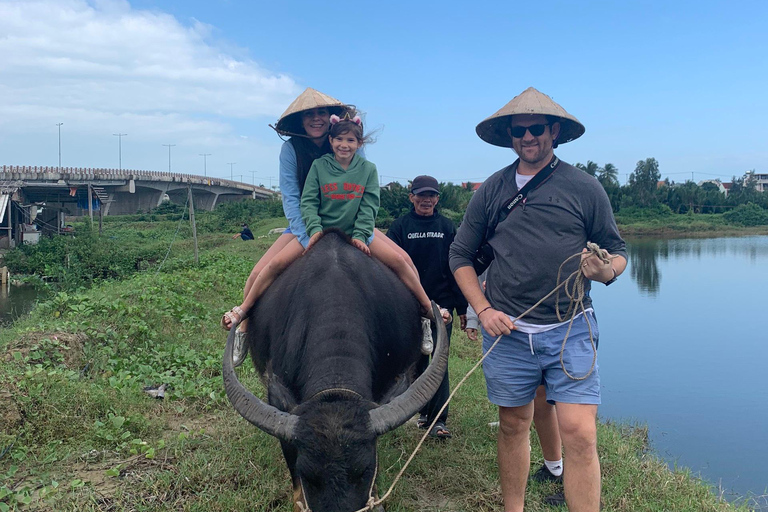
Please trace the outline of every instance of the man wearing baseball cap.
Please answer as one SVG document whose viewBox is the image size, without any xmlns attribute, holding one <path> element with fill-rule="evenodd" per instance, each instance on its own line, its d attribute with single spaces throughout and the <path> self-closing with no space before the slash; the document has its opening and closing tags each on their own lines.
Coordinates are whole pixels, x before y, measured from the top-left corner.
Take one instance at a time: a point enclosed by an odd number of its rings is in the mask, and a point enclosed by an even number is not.
<svg viewBox="0 0 768 512">
<path fill-rule="evenodd" d="M 486 353 L 500 335 L 501 339 L 483 363 L 489 400 L 499 407 L 498 462 L 505 512 L 523 512 L 526 482 L 530 468 L 529 434 L 536 388 L 543 383 L 548 401 L 555 404 L 565 454 L 564 477 L 565 499 L 571 512 L 598 512 L 600 500 L 600 473 L 596 437 L 596 414 L 601 395 L 596 348 L 599 334 L 589 293 L 591 281 L 610 284 L 624 271 L 627 261 L 626 247 L 618 232 L 608 197 L 597 179 L 558 159 L 553 152 L 557 145 L 575 140 L 585 132 L 584 126 L 549 97 L 530 87 L 476 127 L 479 137 L 490 144 L 514 149 L 518 159 L 486 180 L 472 198 L 450 252 L 450 265 L 461 291 L 477 313 L 483 328 L 483 349 Z M 579 309 L 572 322 L 565 315 L 571 302 L 565 293 L 554 294 L 521 319 L 517 319 L 557 286 L 560 265 L 562 277 L 579 270 L 584 278 L 584 310 Z M 481 290 L 473 264 L 477 251 L 486 241 L 492 250 L 493 259 L 488 268 L 485 293 Z M 601 258 L 586 249 L 590 241 L 606 251 Z"/>
<path fill-rule="evenodd" d="M 413 209 L 407 214 L 396 219 L 387 232 L 387 236 L 408 253 L 418 270 L 421 284 L 429 297 L 452 314 L 455 308 L 460 319 L 461 329 L 465 330 L 467 303 L 460 291 L 449 268 L 448 259 L 449 249 L 456 232 L 453 222 L 436 211 L 439 198 L 439 185 L 436 179 L 430 176 L 422 175 L 413 179 L 409 196 Z M 429 434 L 435 438 L 445 440 L 452 436 L 446 424 L 448 413 L 448 407 L 438 415 L 450 394 L 448 371 L 447 369 L 441 385 L 435 395 L 424 407 L 417 422 L 418 427 L 426 429 L 435 422 Z M 418 370 L 423 372 L 429 364 L 429 356 L 423 356 L 418 364 Z M 447 337 L 450 339 L 453 324 L 446 324 Z M 433 338 L 437 335 L 433 328 Z"/>
</svg>

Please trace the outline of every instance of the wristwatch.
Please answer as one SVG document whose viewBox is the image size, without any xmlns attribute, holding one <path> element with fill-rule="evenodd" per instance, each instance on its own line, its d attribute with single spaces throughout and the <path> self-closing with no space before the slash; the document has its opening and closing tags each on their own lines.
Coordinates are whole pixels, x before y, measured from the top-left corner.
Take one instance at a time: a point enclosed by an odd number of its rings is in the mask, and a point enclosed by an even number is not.
<svg viewBox="0 0 768 512">
<path fill-rule="evenodd" d="M 608 281 L 604 283 L 607 286 L 613 283 L 617 280 L 616 270 L 612 267 L 611 266 L 613 273 L 613 277 Z"/>
</svg>

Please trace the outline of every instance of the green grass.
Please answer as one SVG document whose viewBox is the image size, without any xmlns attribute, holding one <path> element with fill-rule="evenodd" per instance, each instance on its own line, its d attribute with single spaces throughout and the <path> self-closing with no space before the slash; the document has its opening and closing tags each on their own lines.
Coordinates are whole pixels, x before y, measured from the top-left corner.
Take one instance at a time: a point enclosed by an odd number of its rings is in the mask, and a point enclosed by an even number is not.
<svg viewBox="0 0 768 512">
<path fill-rule="evenodd" d="M 0 510 L 103 511 L 291 511 L 291 486 L 277 441 L 246 423 L 230 406 L 223 393 L 220 362 L 225 336 L 218 323 L 221 313 L 239 301 L 243 283 L 252 266 L 276 237 L 259 238 L 251 243 L 231 239 L 231 233 L 203 235 L 199 266 L 193 266 L 190 237 L 182 233 L 160 273 L 155 265 L 124 280 L 98 282 L 88 290 L 60 293 L 0 335 L 0 506 Z M 486 400 L 482 371 L 475 373 L 451 402 L 450 425 L 455 438 L 444 443 L 427 440 L 386 504 L 387 511 L 502 511 L 496 464 L 496 430 L 487 424 L 497 420 L 495 408 Z M 709 487 L 683 471 L 673 471 L 647 451 L 646 432 L 642 427 L 600 424 L 599 443 L 605 511 L 725 511 L 738 509 L 715 496 Z M 410 423 L 380 439 L 380 492 L 385 492 L 423 433 Z M 105 235 L 136 243 L 137 228 L 144 238 L 169 240 L 176 223 L 125 224 L 114 221 L 106 224 Z M 450 366 L 454 384 L 480 357 L 480 346 L 455 331 Z M 527 511 L 547 510 L 541 499 L 555 490 L 551 484 L 530 484 Z M 285 219 L 265 219 L 250 223 L 257 237 L 286 224 Z M 243 382 L 258 394 L 264 393 L 248 362 L 238 371 Z M 166 382 L 171 385 L 163 402 L 149 398 L 141 388 Z M 536 436 L 532 435 L 532 464 L 543 462 Z"/>
</svg>

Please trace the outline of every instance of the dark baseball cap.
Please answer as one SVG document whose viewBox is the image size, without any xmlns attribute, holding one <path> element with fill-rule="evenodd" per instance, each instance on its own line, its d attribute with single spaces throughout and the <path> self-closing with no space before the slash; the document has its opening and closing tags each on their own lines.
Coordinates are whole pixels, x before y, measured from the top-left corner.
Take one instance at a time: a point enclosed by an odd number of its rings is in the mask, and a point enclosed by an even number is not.
<svg viewBox="0 0 768 512">
<path fill-rule="evenodd" d="M 439 185 L 436 179 L 430 176 L 424 175 L 418 176 L 412 181 L 411 191 L 413 194 L 417 194 L 425 192 L 434 192 L 439 194 Z"/>
</svg>

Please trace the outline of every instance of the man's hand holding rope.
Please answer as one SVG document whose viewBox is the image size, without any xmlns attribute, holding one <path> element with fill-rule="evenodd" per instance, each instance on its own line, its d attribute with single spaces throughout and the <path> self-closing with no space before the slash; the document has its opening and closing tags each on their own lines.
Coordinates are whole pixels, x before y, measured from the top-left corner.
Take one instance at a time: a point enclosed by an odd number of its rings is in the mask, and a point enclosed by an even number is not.
<svg viewBox="0 0 768 512">
<path fill-rule="evenodd" d="M 507 335 L 511 333 L 511 330 L 515 329 L 514 323 L 510 320 L 509 316 L 502 312 L 494 309 L 490 305 L 478 313 L 478 318 L 485 330 L 490 334 L 495 337 L 502 334 Z"/>
<path fill-rule="evenodd" d="M 588 244 L 588 247 L 582 250 L 581 259 L 581 269 L 584 276 L 588 279 L 599 282 L 604 283 L 608 282 L 622 273 L 626 264 L 624 258 L 619 257 L 617 261 L 619 268 L 614 267 L 614 261 L 617 257 L 600 248 L 594 244 Z"/>
</svg>

